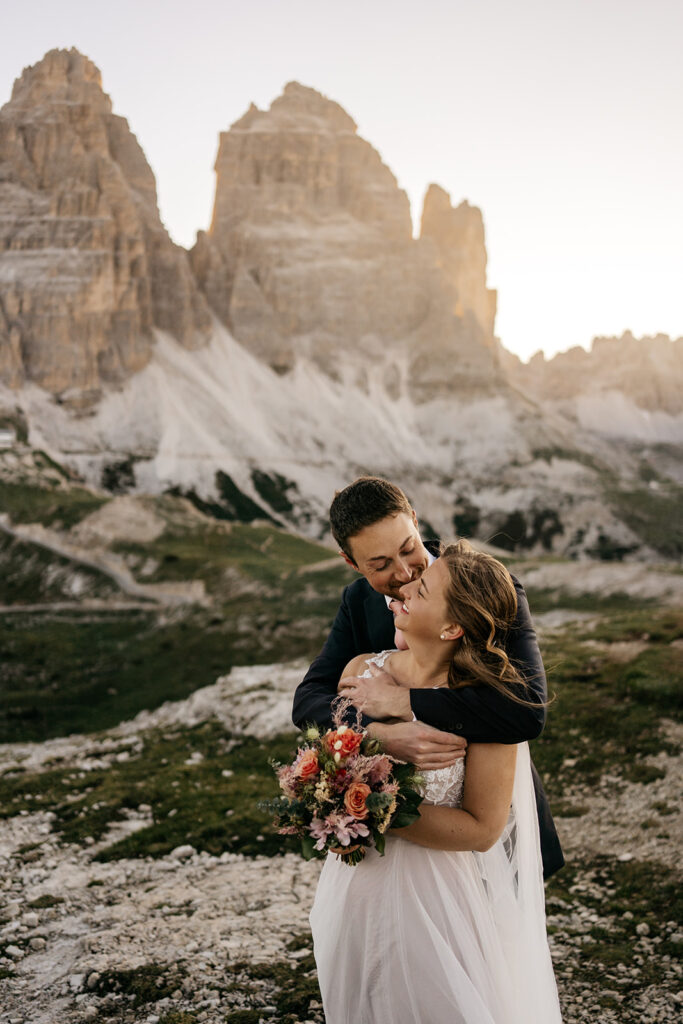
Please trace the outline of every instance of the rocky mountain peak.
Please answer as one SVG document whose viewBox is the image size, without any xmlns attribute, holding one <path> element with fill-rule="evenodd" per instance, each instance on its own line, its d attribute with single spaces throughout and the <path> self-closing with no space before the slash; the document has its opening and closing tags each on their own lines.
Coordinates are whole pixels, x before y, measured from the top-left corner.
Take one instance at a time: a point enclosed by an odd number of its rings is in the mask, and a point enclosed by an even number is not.
<svg viewBox="0 0 683 1024">
<path fill-rule="evenodd" d="M 353 353 L 363 338 L 400 337 L 419 319 L 419 297 L 402 285 L 408 272 L 402 254 L 413 244 L 409 200 L 374 148 L 357 135 L 355 123 L 340 105 L 312 89 L 291 81 L 266 112 L 253 106 L 220 137 L 216 166 L 216 195 L 210 232 L 200 235 L 191 256 L 194 272 L 214 311 L 228 324 L 239 341 L 277 369 L 290 369 L 298 356 L 307 356 L 332 373 L 341 347 Z"/>
<path fill-rule="evenodd" d="M 310 358 L 333 376 L 340 373 L 340 352 L 347 361 L 375 359 L 381 362 L 422 360 L 420 367 L 409 374 L 414 396 L 427 394 L 435 381 L 442 388 L 445 368 L 457 361 L 462 375 L 467 366 L 480 382 L 489 378 L 496 362 L 491 350 L 496 295 L 486 289 L 486 255 L 481 212 L 466 205 L 454 212 L 444 190 L 432 193 L 425 209 L 423 241 L 414 241 L 408 199 L 376 150 L 357 134 L 356 124 L 340 105 L 312 89 L 291 81 L 266 112 L 253 106 L 220 139 L 216 165 L 216 195 L 211 229 L 200 234 L 191 255 L 194 272 L 214 311 L 227 323 L 239 341 L 277 369 L 290 370 L 298 357 Z M 395 380 L 400 373 L 397 364 L 388 368 L 387 379 Z"/>
<path fill-rule="evenodd" d="M 11 100 L 0 110 L 0 253 L 0 379 L 14 387 L 28 380 L 61 395 L 96 396 L 103 382 L 121 380 L 142 368 L 151 356 L 154 326 L 168 330 L 190 348 L 200 344 L 211 322 L 207 307 L 192 278 L 185 252 L 173 245 L 159 218 L 155 180 L 142 150 L 124 118 L 113 114 L 111 100 L 102 89 L 100 71 L 88 58 L 75 50 L 51 50 L 39 63 L 24 70 L 14 87 Z"/>
<path fill-rule="evenodd" d="M 246 114 L 220 135 L 216 166 L 216 197 L 210 233 L 229 261 L 233 244 L 232 234 L 238 225 L 252 216 L 269 221 L 306 214 L 310 221 L 342 215 L 376 227 L 391 235 L 406 238 L 412 234 L 408 199 L 374 148 L 356 134 L 356 124 L 340 105 L 313 89 L 291 82 L 265 112 L 251 104 Z"/>
<path fill-rule="evenodd" d="M 286 84 L 281 96 L 274 101 L 270 109 L 270 115 L 281 120 L 288 119 L 294 120 L 301 131 L 308 122 L 313 129 L 324 125 L 331 131 L 356 133 L 357 125 L 347 112 L 336 102 L 329 99 L 316 90 L 293 81 Z"/>
<path fill-rule="evenodd" d="M 11 98 L 13 104 L 36 108 L 47 102 L 52 103 L 64 102 L 89 104 L 106 113 L 111 113 L 111 99 L 103 92 L 101 74 L 95 63 L 75 49 L 51 49 L 39 62 L 24 69 L 19 78 L 15 81 Z"/>
<path fill-rule="evenodd" d="M 345 132 L 356 133 L 357 127 L 353 120 L 338 103 L 329 99 L 315 89 L 302 85 L 297 82 L 289 82 L 284 88 L 283 93 L 275 99 L 267 111 L 260 110 L 253 102 L 245 115 L 232 125 L 231 130 L 270 131 L 280 131 L 284 130 L 340 133 Z"/>
<path fill-rule="evenodd" d="M 486 281 L 487 257 L 483 217 L 480 209 L 470 205 L 466 199 L 456 207 L 452 207 L 450 195 L 438 185 L 431 183 L 425 196 L 421 224 L 421 239 L 431 239 L 435 247 L 437 263 L 454 289 L 454 314 L 461 318 L 471 313 L 484 330 L 485 335 L 493 340 L 497 300 L 496 291 L 488 288 Z"/>
<path fill-rule="evenodd" d="M 635 338 L 629 330 L 620 337 L 595 337 L 590 353 L 578 345 L 547 360 L 540 351 L 526 365 L 509 353 L 504 353 L 506 371 L 512 380 L 538 398 L 556 404 L 571 401 L 603 400 L 607 394 L 619 394 L 630 399 L 636 407 L 649 413 L 665 413 L 674 418 L 683 414 L 683 338 L 671 339 L 662 333 L 652 337 Z M 605 429 L 614 424 L 614 413 L 611 422 L 605 416 Z"/>
</svg>

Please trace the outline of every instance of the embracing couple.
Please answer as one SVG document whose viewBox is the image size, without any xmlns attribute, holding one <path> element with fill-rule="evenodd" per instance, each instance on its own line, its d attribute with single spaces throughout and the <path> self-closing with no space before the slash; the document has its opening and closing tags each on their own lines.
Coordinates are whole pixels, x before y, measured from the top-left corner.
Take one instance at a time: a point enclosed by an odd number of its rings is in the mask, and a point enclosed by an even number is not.
<svg viewBox="0 0 683 1024">
<path fill-rule="evenodd" d="M 394 758 L 415 763 L 422 775 L 420 818 L 410 826 L 388 832 L 384 858 L 373 849 L 352 869 L 341 856 L 328 856 L 321 874 L 311 917 L 316 962 L 327 1024 L 556 1024 L 561 1018 L 545 927 L 543 880 L 563 865 L 563 857 L 545 796 L 529 756 L 527 743 L 543 729 L 547 696 L 545 676 L 523 588 L 495 558 L 473 550 L 464 540 L 446 547 L 421 541 L 416 515 L 400 488 L 380 478 L 362 477 L 336 494 L 330 510 L 331 530 L 344 558 L 363 577 L 347 587 L 327 641 L 294 694 L 294 724 L 330 727 L 333 702 L 341 693 L 363 714 L 363 725 Z"/>
</svg>

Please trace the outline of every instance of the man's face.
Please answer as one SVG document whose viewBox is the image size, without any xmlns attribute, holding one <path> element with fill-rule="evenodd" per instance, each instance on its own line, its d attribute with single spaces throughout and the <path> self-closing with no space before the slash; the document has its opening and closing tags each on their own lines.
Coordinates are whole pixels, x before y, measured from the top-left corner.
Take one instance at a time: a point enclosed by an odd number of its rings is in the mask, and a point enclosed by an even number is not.
<svg viewBox="0 0 683 1024">
<path fill-rule="evenodd" d="M 419 535 L 415 513 L 410 514 L 404 513 L 390 516 L 364 528 L 349 541 L 356 568 L 362 573 L 375 591 L 388 596 L 398 598 L 401 587 L 420 576 L 428 564 L 428 555 Z"/>
</svg>

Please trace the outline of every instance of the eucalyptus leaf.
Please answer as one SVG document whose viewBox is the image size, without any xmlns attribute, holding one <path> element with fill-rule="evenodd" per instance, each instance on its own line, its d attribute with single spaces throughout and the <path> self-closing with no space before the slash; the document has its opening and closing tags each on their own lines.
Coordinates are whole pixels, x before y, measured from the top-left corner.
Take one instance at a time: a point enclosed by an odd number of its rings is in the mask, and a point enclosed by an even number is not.
<svg viewBox="0 0 683 1024">
<path fill-rule="evenodd" d="M 365 802 L 367 808 L 371 811 L 380 810 L 390 805 L 393 798 L 392 794 L 379 792 L 377 793 L 370 793 L 367 797 Z"/>
<path fill-rule="evenodd" d="M 419 811 L 406 808 L 402 808 L 397 811 L 391 822 L 391 828 L 404 828 L 416 821 L 420 816 Z"/>
<path fill-rule="evenodd" d="M 317 855 L 317 851 L 312 836 L 308 835 L 302 836 L 301 841 L 302 856 L 303 856 L 305 860 L 309 860 L 314 859 Z"/>
</svg>

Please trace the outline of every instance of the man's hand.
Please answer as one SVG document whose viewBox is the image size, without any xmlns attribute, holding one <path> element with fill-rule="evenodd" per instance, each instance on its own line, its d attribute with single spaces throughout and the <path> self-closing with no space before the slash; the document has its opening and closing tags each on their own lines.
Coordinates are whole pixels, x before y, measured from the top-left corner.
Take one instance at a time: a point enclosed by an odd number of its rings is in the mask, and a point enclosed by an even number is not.
<svg viewBox="0 0 683 1024">
<path fill-rule="evenodd" d="M 410 693 L 408 688 L 401 686 L 386 672 L 374 665 L 369 665 L 373 678 L 351 676 L 343 677 L 338 685 L 338 691 L 340 695 L 351 700 L 354 706 L 373 719 L 401 719 L 412 722 L 413 716 L 410 701 Z"/>
<path fill-rule="evenodd" d="M 380 741 L 385 751 L 399 760 L 411 762 L 424 771 L 452 766 L 458 758 L 465 757 L 467 742 L 463 737 L 439 730 L 420 722 L 401 722 L 393 724 L 378 722 L 372 722 L 367 729 L 368 734 Z"/>
</svg>

